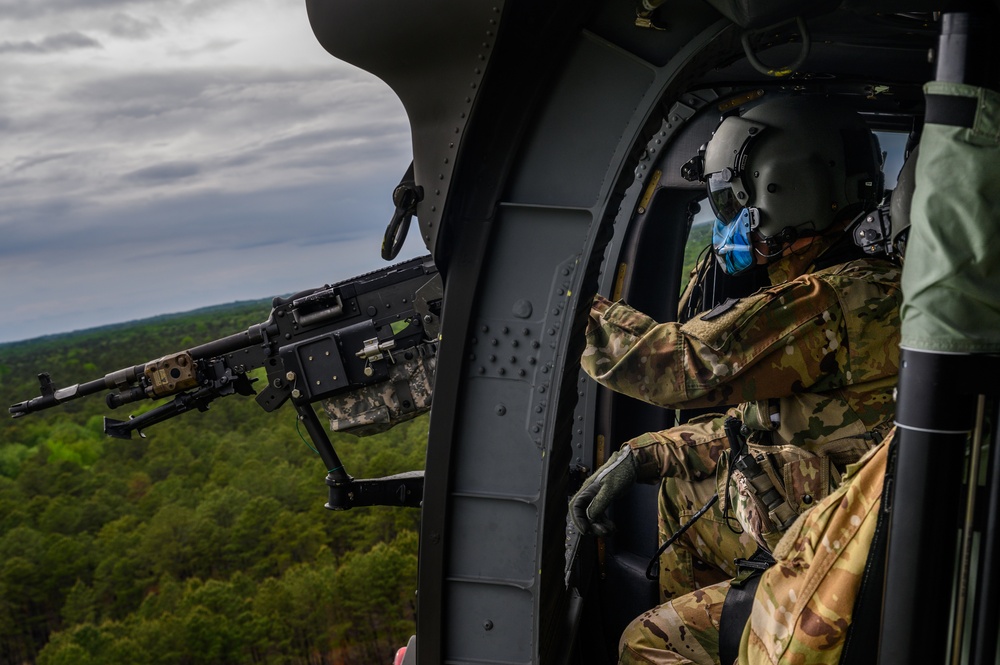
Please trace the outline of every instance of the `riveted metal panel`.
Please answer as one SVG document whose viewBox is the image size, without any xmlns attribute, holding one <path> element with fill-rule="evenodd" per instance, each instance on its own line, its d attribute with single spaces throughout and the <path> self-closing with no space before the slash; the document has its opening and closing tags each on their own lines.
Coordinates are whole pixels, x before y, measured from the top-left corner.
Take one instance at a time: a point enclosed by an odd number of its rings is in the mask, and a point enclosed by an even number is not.
<svg viewBox="0 0 1000 665">
<path fill-rule="evenodd" d="M 580 413 L 574 411 L 580 388 L 577 371 L 589 294 L 594 293 L 604 245 L 642 149 L 661 123 L 649 120 L 673 72 L 659 70 L 583 30 L 562 50 L 549 53 L 561 70 L 531 115 L 516 118 L 525 129 L 507 125 L 507 115 L 485 112 L 490 122 L 468 138 L 491 149 L 476 153 L 481 161 L 459 166 L 456 179 L 473 172 L 481 176 L 467 182 L 465 206 L 448 212 L 449 257 L 442 350 L 431 422 L 422 523 L 417 645 L 421 662 L 561 662 L 571 652 L 554 637 L 568 619 L 572 594 L 564 587 L 563 558 L 569 466 L 579 450 Z M 532 507 L 533 521 L 525 512 L 507 515 L 521 534 L 534 533 L 535 547 L 514 547 L 520 560 L 491 566 L 488 573 L 477 570 L 476 559 L 492 505 L 501 510 L 520 501 Z M 523 592 L 531 596 L 530 621 L 514 642 L 496 641 L 480 653 L 480 634 L 467 614 L 469 601 L 484 615 L 507 613 L 511 590 L 525 585 L 524 566 L 530 559 L 532 580 Z M 492 135 L 516 138 L 505 145 L 489 139 Z M 587 114 L 586 120 L 574 126 L 574 113 Z M 515 83 L 510 91 L 517 98 L 521 91 Z M 486 192 L 496 193 L 492 208 Z M 527 496 L 537 483 L 538 495 Z"/>
<path fill-rule="evenodd" d="M 446 665 L 516 665 L 532 663 L 532 644 L 523 638 L 531 632 L 535 617 L 532 610 L 532 595 L 530 591 L 491 583 L 457 580 L 449 584 L 446 601 L 454 611 L 449 615 L 450 624 L 444 644 L 447 656 L 440 661 Z"/>
<path fill-rule="evenodd" d="M 467 396 L 470 404 L 463 412 L 463 440 L 467 443 L 456 451 L 452 462 L 456 470 L 453 487 L 455 493 L 485 494 L 534 500 L 538 495 L 541 483 L 541 473 L 538 465 L 539 449 L 526 432 L 522 415 L 526 410 L 532 387 L 528 383 L 489 377 L 472 380 L 468 383 Z"/>
<path fill-rule="evenodd" d="M 480 496 L 457 496 L 455 502 L 460 504 L 453 527 L 464 536 L 453 540 L 448 552 L 455 563 L 448 574 L 453 579 L 487 582 L 526 589 L 533 586 L 535 577 L 536 535 L 537 510 L 531 503 L 484 495 Z"/>
<path fill-rule="evenodd" d="M 575 366 L 582 348 L 579 291 L 584 279 L 580 261 L 592 251 L 598 219 L 617 208 L 614 190 L 621 162 L 634 148 L 631 142 L 646 122 L 654 71 L 608 43 L 583 33 L 572 50 L 564 82 L 551 93 L 511 171 L 518 179 L 500 203 L 483 248 L 482 262 L 463 345 L 459 407 L 454 413 L 446 529 L 428 518 L 427 507 L 440 505 L 436 497 L 425 496 L 426 533 L 447 533 L 447 555 L 442 557 L 444 652 L 437 656 L 444 662 L 465 662 L 470 645 L 454 632 L 455 621 L 466 621 L 457 599 L 465 592 L 484 530 L 473 525 L 490 517 L 483 504 L 468 501 L 469 496 L 511 497 L 527 493 L 537 483 L 539 495 L 531 498 L 533 520 L 522 514 L 515 524 L 520 534 L 533 533 L 534 548 L 519 548 L 519 558 L 472 579 L 485 582 L 475 588 L 475 602 L 484 614 L 505 612 L 509 588 L 524 584 L 522 565 L 531 560 L 532 624 L 516 644 L 495 643 L 483 662 L 519 662 L 525 655 L 523 641 L 530 636 L 528 662 L 548 662 L 565 649 L 546 639 L 545 626 L 559 622 L 568 608 L 560 558 L 541 555 L 561 548 L 565 542 L 566 472 L 573 456 L 574 407 L 578 390 L 576 378 L 567 379 L 566 365 Z M 587 137 L 559 126 L 578 106 L 590 104 Z M 463 289 L 460 262 L 450 268 L 450 289 Z M 429 451 L 428 470 L 429 486 L 440 471 Z M 502 418 L 495 415 L 501 405 L 508 410 Z M 595 70 L 603 74 L 594 80 L 586 76 Z M 437 547 L 422 548 L 422 557 Z"/>
<path fill-rule="evenodd" d="M 595 204 L 606 188 L 607 160 L 613 154 L 636 111 L 636 101 L 650 87 L 656 72 L 646 63 L 592 35 L 586 34 L 577 43 L 568 68 L 558 81 L 534 129 L 515 175 L 508 198 L 511 202 L 555 205 L 588 208 Z"/>
</svg>

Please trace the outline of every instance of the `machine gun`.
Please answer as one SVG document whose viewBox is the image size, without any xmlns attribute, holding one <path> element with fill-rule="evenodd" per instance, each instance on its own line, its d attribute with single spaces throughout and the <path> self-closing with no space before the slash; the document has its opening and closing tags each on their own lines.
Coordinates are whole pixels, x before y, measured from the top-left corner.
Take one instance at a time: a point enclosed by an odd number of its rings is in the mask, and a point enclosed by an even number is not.
<svg viewBox="0 0 1000 665">
<path fill-rule="evenodd" d="M 332 423 L 339 429 L 349 430 L 358 424 L 389 423 L 417 415 L 428 408 L 440 323 L 443 284 L 430 256 L 424 256 L 335 284 L 274 299 L 269 319 L 239 333 L 108 374 L 102 378 L 58 389 L 47 372 L 39 374 L 40 396 L 10 406 L 9 411 L 16 418 L 108 389 L 106 404 L 113 409 L 145 399 L 175 398 L 129 420 L 104 419 L 104 433 L 124 440 L 150 426 L 189 411 L 205 411 L 216 398 L 236 394 L 251 396 L 269 413 L 290 400 L 327 468 L 328 509 L 341 510 L 363 505 L 419 506 L 423 495 L 423 472 L 413 472 L 375 479 L 355 480 L 346 472 L 312 405 L 325 400 L 329 412 L 347 416 Z M 369 412 L 375 415 L 356 419 L 357 405 L 366 403 L 373 394 L 386 395 L 390 397 Z M 268 383 L 258 394 L 248 373 L 263 367 Z M 408 379 L 416 373 L 426 385 L 420 400 L 415 399 Z"/>
</svg>

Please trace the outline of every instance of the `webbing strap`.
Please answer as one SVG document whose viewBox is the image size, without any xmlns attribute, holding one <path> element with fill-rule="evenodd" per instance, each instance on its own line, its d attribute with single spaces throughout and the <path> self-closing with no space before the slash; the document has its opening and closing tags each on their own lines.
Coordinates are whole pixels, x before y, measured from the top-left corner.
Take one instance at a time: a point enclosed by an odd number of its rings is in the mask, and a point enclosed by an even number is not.
<svg viewBox="0 0 1000 665">
<path fill-rule="evenodd" d="M 925 95 L 926 102 L 924 123 L 940 124 L 968 128 L 973 127 L 976 115 L 978 100 L 974 97 L 955 96 L 934 94 Z"/>
<path fill-rule="evenodd" d="M 751 613 L 754 595 L 764 570 L 774 564 L 774 560 L 766 550 L 759 548 L 748 560 L 736 560 L 740 572 L 732 582 L 726 596 L 720 620 L 719 637 L 719 650 L 720 662 L 724 665 L 734 663 L 737 658 L 742 634 Z"/>
</svg>

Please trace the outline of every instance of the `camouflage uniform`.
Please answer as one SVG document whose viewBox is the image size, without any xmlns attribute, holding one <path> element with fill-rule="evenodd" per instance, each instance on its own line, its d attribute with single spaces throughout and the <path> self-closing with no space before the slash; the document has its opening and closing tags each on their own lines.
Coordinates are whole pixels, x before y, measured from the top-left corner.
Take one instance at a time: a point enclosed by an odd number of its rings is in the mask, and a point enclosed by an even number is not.
<svg viewBox="0 0 1000 665">
<path fill-rule="evenodd" d="M 841 487 L 806 513 L 787 532 L 773 553 L 777 563 L 763 574 L 755 595 L 751 612 L 740 646 L 740 663 L 772 665 L 778 663 L 820 665 L 835 665 L 839 662 L 876 527 L 891 435 L 850 469 Z"/>
<path fill-rule="evenodd" d="M 753 539 L 741 529 L 734 529 L 716 503 L 679 537 L 672 546 L 660 553 L 658 560 L 659 602 L 663 603 L 693 591 L 733 577 L 738 573 L 733 560 L 749 557 L 756 548 Z M 713 473 L 699 461 L 703 458 L 717 459 L 728 446 L 724 430 L 724 421 L 728 415 L 739 417 L 737 410 L 730 409 L 724 414 L 701 415 L 666 431 L 647 435 L 664 437 L 664 445 L 687 451 L 701 450 L 701 454 L 689 455 L 690 463 L 686 476 L 682 475 L 663 478 L 658 495 L 658 542 L 662 544 L 676 533 L 718 493 Z M 715 255 L 708 251 L 691 271 L 687 285 L 679 300 L 678 311 L 680 320 L 690 319 L 706 307 L 697 305 L 699 285 L 710 271 L 717 268 Z M 668 438 L 677 443 L 665 443 Z"/>
<path fill-rule="evenodd" d="M 906 300 L 902 315 L 902 340 L 908 348 L 950 352 L 995 352 L 1000 350 L 995 333 L 1000 327 L 983 323 L 989 303 L 996 303 L 996 272 L 982 248 L 992 247 L 995 224 L 983 224 L 984 215 L 995 220 L 1000 204 L 1000 193 L 994 185 L 1000 175 L 1000 92 L 953 82 L 934 81 L 925 85 L 924 92 L 944 99 L 974 101 L 975 116 L 968 127 L 930 121 L 924 125 L 916 167 L 911 217 L 913 223 L 906 249 L 907 267 L 902 282 Z M 886 466 L 892 455 L 889 438 L 853 469 L 844 485 L 797 521 L 775 549 L 776 564 L 762 576 L 740 647 L 740 662 L 755 665 L 779 663 L 821 665 L 839 664 L 877 522 Z M 877 630 L 878 626 L 857 625 L 856 629 Z M 956 269 L 959 264 L 982 269 Z"/>
<path fill-rule="evenodd" d="M 687 459 L 679 464 L 679 475 L 663 478 L 658 497 L 658 542 L 663 543 L 689 521 L 717 492 L 715 469 L 709 468 L 703 460 L 717 460 L 729 446 L 723 427 L 725 416 L 714 414 L 699 417 L 665 431 L 645 434 L 634 441 L 649 437 L 669 450 L 683 451 Z M 663 603 L 703 587 L 734 577 L 737 573 L 733 560 L 748 557 L 757 549 L 752 537 L 728 520 L 717 502 L 693 524 L 673 545 L 659 555 L 659 602 Z M 733 408 L 728 415 L 740 416 Z"/>
<path fill-rule="evenodd" d="M 700 437 L 684 437 L 681 428 L 645 434 L 628 442 L 639 464 L 638 480 L 676 478 L 686 482 L 716 477 L 725 510 L 731 510 L 747 534 L 771 550 L 792 518 L 838 485 L 843 468 L 861 457 L 877 439 L 871 433 L 889 429 L 897 367 L 899 287 L 899 268 L 890 262 L 865 257 L 807 274 L 807 270 L 836 237 L 819 236 L 807 249 L 768 266 L 773 286 L 752 296 L 702 314 L 684 324 L 658 323 L 624 304 L 598 298 L 593 306 L 582 365 L 591 376 L 613 390 L 668 408 L 717 406 L 742 402 L 734 409 L 749 431 L 748 444 L 784 500 L 774 511 L 764 509 L 747 478 L 735 470 L 729 483 L 727 456 L 728 442 L 718 433 L 718 420 L 701 424 Z M 659 653 L 654 662 L 717 662 L 715 623 L 728 581 L 659 607 L 635 620 L 623 636 L 622 663 L 637 653 Z M 706 629 L 708 647 L 697 661 L 670 659 L 661 652 L 676 641 L 668 636 L 673 625 L 695 640 L 700 630 L 683 631 L 681 623 Z M 745 546 L 726 535 L 718 522 L 707 523 L 716 535 L 700 536 L 702 542 L 720 542 L 720 549 Z M 662 496 L 660 501 L 682 506 L 690 499 Z M 714 563 L 717 555 L 698 548 L 698 557 Z M 697 537 L 688 544 L 699 548 Z"/>
<path fill-rule="evenodd" d="M 840 660 L 877 522 L 888 448 L 891 434 L 854 465 L 849 466 L 841 487 L 808 510 L 787 530 L 774 551 L 775 564 L 762 575 L 739 649 L 740 665 L 837 665 Z M 623 636 L 621 663 L 719 663 L 718 646 L 719 625 L 729 581 L 702 588 L 647 612 L 631 623 Z"/>
</svg>

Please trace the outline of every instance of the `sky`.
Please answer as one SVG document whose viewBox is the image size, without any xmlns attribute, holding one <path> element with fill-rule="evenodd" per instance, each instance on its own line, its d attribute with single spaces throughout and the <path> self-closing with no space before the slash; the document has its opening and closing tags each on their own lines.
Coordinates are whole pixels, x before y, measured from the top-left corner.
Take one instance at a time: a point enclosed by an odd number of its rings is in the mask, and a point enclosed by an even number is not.
<svg viewBox="0 0 1000 665">
<path fill-rule="evenodd" d="M 0 0 L 0 343 L 242 300 L 267 298 L 342 280 L 387 264 L 380 257 L 381 236 L 392 213 L 391 193 L 411 160 L 410 133 L 402 105 L 384 82 L 327 54 L 312 34 L 303 0 Z M 426 253 L 417 233 L 411 233 L 398 260 Z"/>
</svg>

